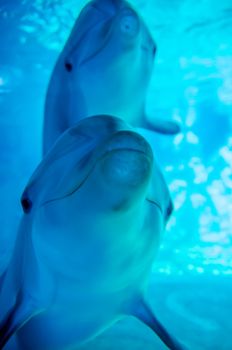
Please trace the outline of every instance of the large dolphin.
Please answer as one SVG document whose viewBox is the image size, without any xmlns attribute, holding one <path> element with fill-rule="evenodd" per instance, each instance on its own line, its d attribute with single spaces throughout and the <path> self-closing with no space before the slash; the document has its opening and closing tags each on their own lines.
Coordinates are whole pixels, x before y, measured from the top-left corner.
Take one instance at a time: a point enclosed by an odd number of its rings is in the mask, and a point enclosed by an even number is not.
<svg viewBox="0 0 232 350">
<path fill-rule="evenodd" d="M 166 223 L 172 211 L 172 204 L 168 188 L 156 163 L 151 148 L 144 138 L 138 134 L 122 120 L 111 116 L 96 116 L 81 120 L 78 124 L 64 132 L 36 169 L 24 191 L 21 200 L 24 212 L 17 239 L 13 257 L 5 276 L 0 297 L 0 350 L 14 334 L 17 334 L 19 350 L 62 350 L 74 348 L 99 334 L 116 321 L 128 315 L 135 316 L 150 327 L 163 341 L 172 350 L 184 349 L 166 330 L 156 318 L 145 299 L 145 292 L 154 256 L 159 246 L 160 239 Z"/>
<path fill-rule="evenodd" d="M 77 19 L 73 29 L 58 59 L 50 79 L 46 97 L 44 127 L 43 152 L 46 153 L 60 134 L 83 118 L 99 114 L 107 114 L 120 117 L 134 126 L 143 127 L 149 127 L 158 132 L 170 134 L 176 133 L 180 130 L 176 122 L 154 119 L 152 123 L 148 123 L 145 113 L 145 103 L 148 86 L 152 72 L 156 46 L 144 22 L 130 5 L 125 0 L 96 0 L 88 3 L 84 8 Z"/>
</svg>

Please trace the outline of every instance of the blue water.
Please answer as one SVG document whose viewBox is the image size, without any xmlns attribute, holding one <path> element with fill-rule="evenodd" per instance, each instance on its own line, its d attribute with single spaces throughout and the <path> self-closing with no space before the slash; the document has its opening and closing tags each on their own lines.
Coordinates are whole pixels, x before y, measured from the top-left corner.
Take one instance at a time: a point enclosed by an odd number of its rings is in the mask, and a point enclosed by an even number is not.
<svg viewBox="0 0 232 350">
<path fill-rule="evenodd" d="M 164 236 L 159 255 L 154 264 L 149 293 L 151 302 L 165 324 L 193 350 L 213 349 L 217 350 L 232 349 L 232 325 L 230 320 L 232 283 L 232 33 L 232 6 L 230 0 L 204 0 L 196 2 L 192 0 L 139 0 L 133 2 L 134 7 L 144 18 L 149 27 L 158 47 L 147 103 L 147 112 L 150 118 L 154 116 L 172 118 L 181 122 L 182 132 L 174 137 L 156 136 L 157 148 L 156 156 L 163 171 L 173 197 L 175 209 Z M 21 212 L 19 201 L 20 195 L 28 179 L 41 157 L 41 135 L 43 116 L 43 107 L 48 80 L 53 66 L 78 13 L 86 1 L 62 0 L 0 0 L 0 187 L 1 203 L 0 226 L 0 271 L 4 269 L 9 258 Z M 160 341 L 148 330 L 136 321 L 131 320 L 120 323 L 83 349 L 113 349 L 114 337 L 118 341 L 117 349 L 165 349 Z"/>
</svg>

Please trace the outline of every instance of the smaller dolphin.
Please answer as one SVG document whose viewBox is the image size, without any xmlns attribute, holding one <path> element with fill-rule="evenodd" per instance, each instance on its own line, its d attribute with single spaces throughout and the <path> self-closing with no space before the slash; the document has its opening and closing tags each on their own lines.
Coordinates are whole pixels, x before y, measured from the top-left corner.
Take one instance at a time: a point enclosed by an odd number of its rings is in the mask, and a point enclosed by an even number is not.
<svg viewBox="0 0 232 350">
<path fill-rule="evenodd" d="M 33 350 L 50 349 L 63 350 L 73 348 L 93 338 L 118 320 L 128 315 L 135 316 L 150 327 L 171 350 L 184 349 L 166 330 L 156 318 L 145 299 L 145 293 L 154 256 L 158 248 L 162 233 L 172 210 L 172 204 L 168 188 L 154 159 L 153 153 L 148 143 L 122 120 L 109 116 L 96 116 L 81 120 L 77 125 L 67 130 L 57 141 L 36 169 L 24 191 L 21 200 L 24 212 L 11 262 L 5 276 L 0 297 L 0 350 L 13 335 L 17 335 L 19 350 Z"/>
<path fill-rule="evenodd" d="M 156 46 L 144 22 L 130 5 L 125 0 L 95 0 L 88 3 L 81 12 L 65 45 L 58 59 L 52 74 L 48 87 L 45 106 L 43 152 L 46 153 L 63 131 L 77 123 L 80 119 L 99 114 L 105 114 L 117 116 L 136 127 L 148 127 L 158 132 L 170 134 L 176 134 L 179 130 L 178 125 L 174 122 L 161 119 L 155 119 L 149 124 L 145 114 L 145 102 L 153 65 L 156 50 Z"/>
</svg>

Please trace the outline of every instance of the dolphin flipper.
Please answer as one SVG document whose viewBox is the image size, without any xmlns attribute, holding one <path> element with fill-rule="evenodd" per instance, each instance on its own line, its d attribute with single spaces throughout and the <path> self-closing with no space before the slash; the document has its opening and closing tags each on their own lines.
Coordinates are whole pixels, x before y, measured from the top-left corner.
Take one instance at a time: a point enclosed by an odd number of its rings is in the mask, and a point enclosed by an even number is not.
<svg viewBox="0 0 232 350">
<path fill-rule="evenodd" d="M 146 116 L 144 116 L 142 122 L 139 126 L 140 127 L 159 133 L 159 134 L 174 135 L 178 134 L 181 130 L 181 128 L 179 124 L 175 121 L 166 119 L 168 120 L 166 120 L 161 118 L 154 118 L 154 119 L 150 121 Z"/>
<path fill-rule="evenodd" d="M 36 293 L 40 294 L 39 284 L 40 280 L 38 277 L 38 268 L 36 265 L 36 260 L 34 253 L 33 245 L 31 239 L 32 216 L 27 214 L 23 216 L 20 223 L 13 255 L 7 270 L 5 271 L 4 276 L 0 299 L 1 302 L 0 307 L 0 350 L 3 349 L 6 344 L 11 337 L 33 317 L 45 311 L 46 311 L 46 302 L 42 296 L 37 297 Z"/>
<path fill-rule="evenodd" d="M 165 328 L 156 317 L 153 312 L 149 306 L 145 301 L 143 298 L 142 298 L 137 301 L 135 306 L 131 314 L 132 315 L 141 321 L 154 331 L 168 348 L 168 349 L 173 350 L 185 350 L 186 348 L 181 344 L 171 335 L 168 332 Z"/>
<path fill-rule="evenodd" d="M 1 350 L 11 337 L 28 321 L 33 317 L 38 314 L 44 311 L 44 309 L 38 309 L 36 308 L 32 298 L 31 298 L 23 292 L 19 292 L 17 296 L 16 301 L 13 307 L 9 310 L 7 314 L 0 324 L 0 348 Z"/>
</svg>

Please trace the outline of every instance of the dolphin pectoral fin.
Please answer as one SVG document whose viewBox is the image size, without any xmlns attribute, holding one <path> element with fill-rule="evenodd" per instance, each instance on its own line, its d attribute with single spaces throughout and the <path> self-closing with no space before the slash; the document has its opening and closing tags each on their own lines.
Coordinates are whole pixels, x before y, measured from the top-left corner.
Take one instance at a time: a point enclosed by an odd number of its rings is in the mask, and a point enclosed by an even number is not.
<svg viewBox="0 0 232 350">
<path fill-rule="evenodd" d="M 0 323 L 0 349 L 3 349 L 6 344 L 11 337 L 27 322 L 33 317 L 46 310 L 42 308 L 38 308 L 30 297 L 20 292 L 17 297 L 14 305 L 8 312 L 5 317 Z"/>
<path fill-rule="evenodd" d="M 143 123 L 142 127 L 148 129 L 149 129 L 158 133 L 169 135 L 174 135 L 178 134 L 181 130 L 181 128 L 179 124 L 175 121 L 170 120 L 166 120 L 159 118 L 154 118 L 154 120 L 148 120 L 148 118 L 144 117 L 143 119 Z"/>
<path fill-rule="evenodd" d="M 143 299 L 139 299 L 136 303 L 133 310 L 132 309 L 131 315 L 132 315 L 141 321 L 153 330 L 170 350 L 186 350 L 186 348 L 182 345 L 171 335 L 168 332 L 155 316 L 151 309 Z"/>
</svg>

